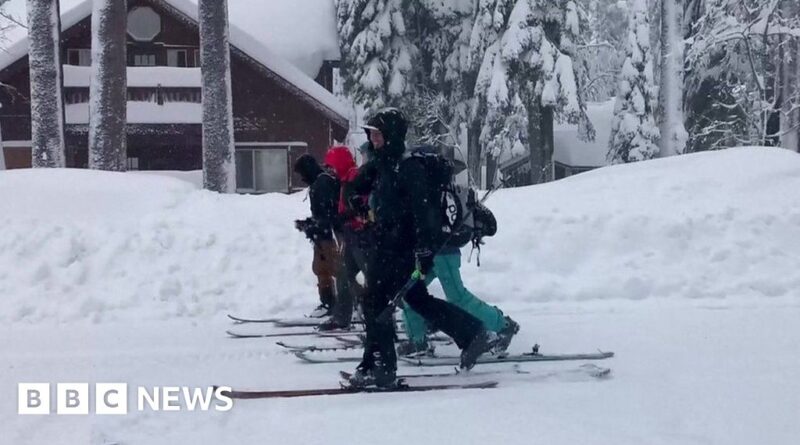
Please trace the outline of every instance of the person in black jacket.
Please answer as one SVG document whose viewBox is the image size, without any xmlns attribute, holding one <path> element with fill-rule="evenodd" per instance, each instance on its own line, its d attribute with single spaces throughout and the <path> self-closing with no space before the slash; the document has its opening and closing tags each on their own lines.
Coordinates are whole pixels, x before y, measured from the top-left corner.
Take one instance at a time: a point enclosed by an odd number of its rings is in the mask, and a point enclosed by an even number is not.
<svg viewBox="0 0 800 445">
<path fill-rule="evenodd" d="M 295 161 L 294 170 L 309 187 L 309 197 L 312 216 L 304 220 L 294 221 L 297 229 L 304 232 L 306 236 L 314 244 L 314 256 L 312 264 L 312 271 L 317 276 L 320 304 L 310 316 L 317 317 L 329 316 L 336 301 L 335 288 L 335 278 L 339 264 L 338 248 L 334 238 L 340 187 L 337 179 L 322 169 L 314 157 L 308 154 L 304 154 Z"/>
<path fill-rule="evenodd" d="M 416 270 L 423 275 L 432 270 L 433 258 L 441 243 L 441 225 L 436 190 L 428 185 L 426 171 L 419 161 L 404 158 L 407 121 L 399 110 L 391 108 L 380 111 L 364 127 L 368 134 L 373 158 L 359 169 L 359 174 L 347 187 L 357 195 L 371 193 L 370 200 L 374 222 L 373 232 L 374 242 L 367 269 L 367 297 L 364 302 L 364 315 L 367 335 L 363 358 L 351 380 L 352 385 L 374 384 L 387 387 L 395 385 L 396 355 L 394 344 L 394 320 L 379 320 L 378 316 Z M 489 350 L 497 340 L 496 335 L 487 331 L 479 320 L 456 306 L 433 297 L 428 293 L 423 280 L 417 280 L 405 297 L 405 302 L 426 320 L 428 324 L 450 336 L 462 350 L 461 367 L 467 369 L 473 366 L 479 355 Z"/>
</svg>

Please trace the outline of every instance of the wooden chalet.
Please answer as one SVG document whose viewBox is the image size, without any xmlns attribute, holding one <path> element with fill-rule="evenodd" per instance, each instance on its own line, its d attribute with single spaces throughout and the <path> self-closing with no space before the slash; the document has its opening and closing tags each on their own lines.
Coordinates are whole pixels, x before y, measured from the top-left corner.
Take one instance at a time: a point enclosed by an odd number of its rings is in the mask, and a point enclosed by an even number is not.
<svg viewBox="0 0 800 445">
<path fill-rule="evenodd" d="M 287 192 L 304 187 L 291 172 L 293 161 L 303 153 L 310 153 L 321 159 L 329 145 L 345 139 L 348 129 L 348 111 L 332 93 L 334 61 L 325 62 L 314 80 L 257 40 L 231 23 L 231 66 L 238 191 L 244 193 Z M 201 124 L 202 120 L 199 39 L 196 3 L 189 0 L 129 0 L 127 58 L 128 69 L 127 152 L 129 170 L 197 170 L 202 168 Z M 62 15 L 62 56 L 64 88 L 66 156 L 68 167 L 86 168 L 88 158 L 89 86 L 91 75 L 91 0 L 86 0 Z M 12 45 L 0 59 L 0 81 L 7 86 L 0 89 L 0 122 L 7 168 L 25 168 L 31 165 L 30 86 L 26 39 Z"/>
</svg>

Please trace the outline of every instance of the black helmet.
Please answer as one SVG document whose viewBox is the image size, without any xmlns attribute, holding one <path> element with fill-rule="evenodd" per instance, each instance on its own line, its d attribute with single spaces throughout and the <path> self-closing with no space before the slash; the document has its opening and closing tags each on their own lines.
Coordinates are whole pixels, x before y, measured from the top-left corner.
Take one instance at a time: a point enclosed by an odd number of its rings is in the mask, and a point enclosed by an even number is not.
<svg viewBox="0 0 800 445">
<path fill-rule="evenodd" d="M 371 117 L 363 127 L 366 131 L 377 130 L 383 134 L 387 141 L 395 141 L 404 139 L 408 129 L 408 123 L 406 118 L 402 112 L 396 108 L 385 108 L 380 110 L 372 117 Z"/>
</svg>

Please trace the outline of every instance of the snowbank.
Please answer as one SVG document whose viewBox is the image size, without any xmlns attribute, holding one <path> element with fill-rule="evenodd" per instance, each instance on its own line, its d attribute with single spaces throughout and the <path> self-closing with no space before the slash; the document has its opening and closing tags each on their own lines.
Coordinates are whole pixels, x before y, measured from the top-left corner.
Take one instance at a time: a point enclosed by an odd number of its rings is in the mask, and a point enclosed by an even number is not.
<svg viewBox="0 0 800 445">
<path fill-rule="evenodd" d="M 0 323 L 23 323 L 218 316 L 228 311 L 264 314 L 305 311 L 316 302 L 310 245 L 292 226 L 292 221 L 309 214 L 304 192 L 293 195 L 225 196 L 198 190 L 192 183 L 158 175 L 106 173 L 82 170 L 0 171 L 0 293 L 6 301 L 0 307 Z M 550 184 L 500 191 L 487 202 L 499 220 L 499 233 L 483 249 L 480 269 L 465 261 L 463 272 L 467 286 L 494 303 L 663 298 L 790 297 L 800 283 L 800 155 L 780 149 L 741 148 L 604 168 Z"/>
</svg>

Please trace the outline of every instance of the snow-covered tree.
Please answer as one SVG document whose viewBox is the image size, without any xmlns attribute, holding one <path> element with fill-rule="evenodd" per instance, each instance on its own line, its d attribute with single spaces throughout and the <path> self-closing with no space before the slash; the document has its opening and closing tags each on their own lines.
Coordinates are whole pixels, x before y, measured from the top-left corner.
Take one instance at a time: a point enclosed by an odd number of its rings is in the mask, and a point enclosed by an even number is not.
<svg viewBox="0 0 800 445">
<path fill-rule="evenodd" d="M 512 86 L 507 66 L 503 62 L 500 54 L 503 35 L 507 28 L 515 0 L 478 0 L 474 21 L 470 36 L 470 56 L 468 61 L 477 72 L 474 91 L 475 99 L 472 105 L 471 118 L 476 124 L 477 134 L 469 134 L 469 164 L 473 177 L 480 177 L 480 168 L 487 154 L 496 156 L 510 149 L 524 136 L 527 123 L 527 114 Z"/>
<path fill-rule="evenodd" d="M 51 0 L 27 0 L 29 43 L 29 62 L 31 91 L 32 167 L 65 167 L 65 148 L 64 139 L 62 82 L 60 60 L 60 20 L 58 3 Z"/>
<path fill-rule="evenodd" d="M 778 145 L 781 141 L 781 112 L 786 101 L 781 93 L 784 89 L 780 68 L 788 48 L 800 38 L 800 15 L 794 13 L 796 0 L 706 0 L 697 19 L 696 31 L 686 53 L 691 75 L 687 77 L 687 93 L 690 99 L 690 119 L 693 150 L 712 149 L 744 144 L 757 145 Z"/>
<path fill-rule="evenodd" d="M 125 171 L 127 162 L 126 140 L 127 88 L 126 74 L 127 16 L 127 0 L 93 0 L 92 25 L 92 74 L 90 87 L 89 122 L 89 168 L 113 171 Z"/>
<path fill-rule="evenodd" d="M 660 55 L 661 61 L 658 117 L 660 133 L 659 148 L 659 156 L 663 157 L 676 155 L 684 153 L 688 137 L 684 124 L 683 104 L 684 90 L 684 68 L 685 62 L 684 53 L 683 7 L 681 0 L 660 0 L 661 10 Z"/>
<path fill-rule="evenodd" d="M 584 98 L 588 101 L 604 101 L 616 96 L 616 90 L 618 74 L 625 57 L 624 44 L 627 28 L 627 4 L 620 2 L 610 2 L 606 0 L 578 0 L 585 12 L 584 25 L 581 29 L 585 42 L 576 46 L 576 69 Z"/>
<path fill-rule="evenodd" d="M 533 182 L 548 181 L 553 152 L 553 125 L 555 118 L 582 125 L 584 135 L 589 136 L 592 131 L 584 111 L 571 55 L 579 38 L 580 28 L 577 4 L 571 0 L 552 2 L 540 0 L 517 0 L 513 5 L 499 38 L 486 48 L 476 87 L 477 107 L 483 119 L 481 138 L 485 148 L 497 154 L 521 142 L 529 147 Z"/>
<path fill-rule="evenodd" d="M 608 160 L 613 163 L 618 163 L 640 161 L 654 158 L 658 153 L 659 131 L 654 118 L 657 91 L 654 83 L 650 36 L 650 25 L 646 0 L 633 0 L 630 4 L 629 28 L 627 46 L 627 55 L 620 74 L 618 95 L 615 106 L 608 156 Z"/>
<path fill-rule="evenodd" d="M 401 106 L 405 97 L 413 88 L 413 60 L 417 50 L 407 36 L 407 25 L 405 15 L 413 11 L 413 5 L 409 2 L 401 0 L 335 0 L 342 57 L 340 71 L 344 79 L 344 89 L 357 103 L 363 105 L 372 111 L 388 106 Z"/>
<path fill-rule="evenodd" d="M 234 193 L 236 188 L 232 102 L 232 93 L 230 63 L 229 28 L 227 0 L 199 0 L 199 16 L 201 51 L 203 127 L 202 131 L 204 187 L 210 190 L 225 193 Z"/>
</svg>

